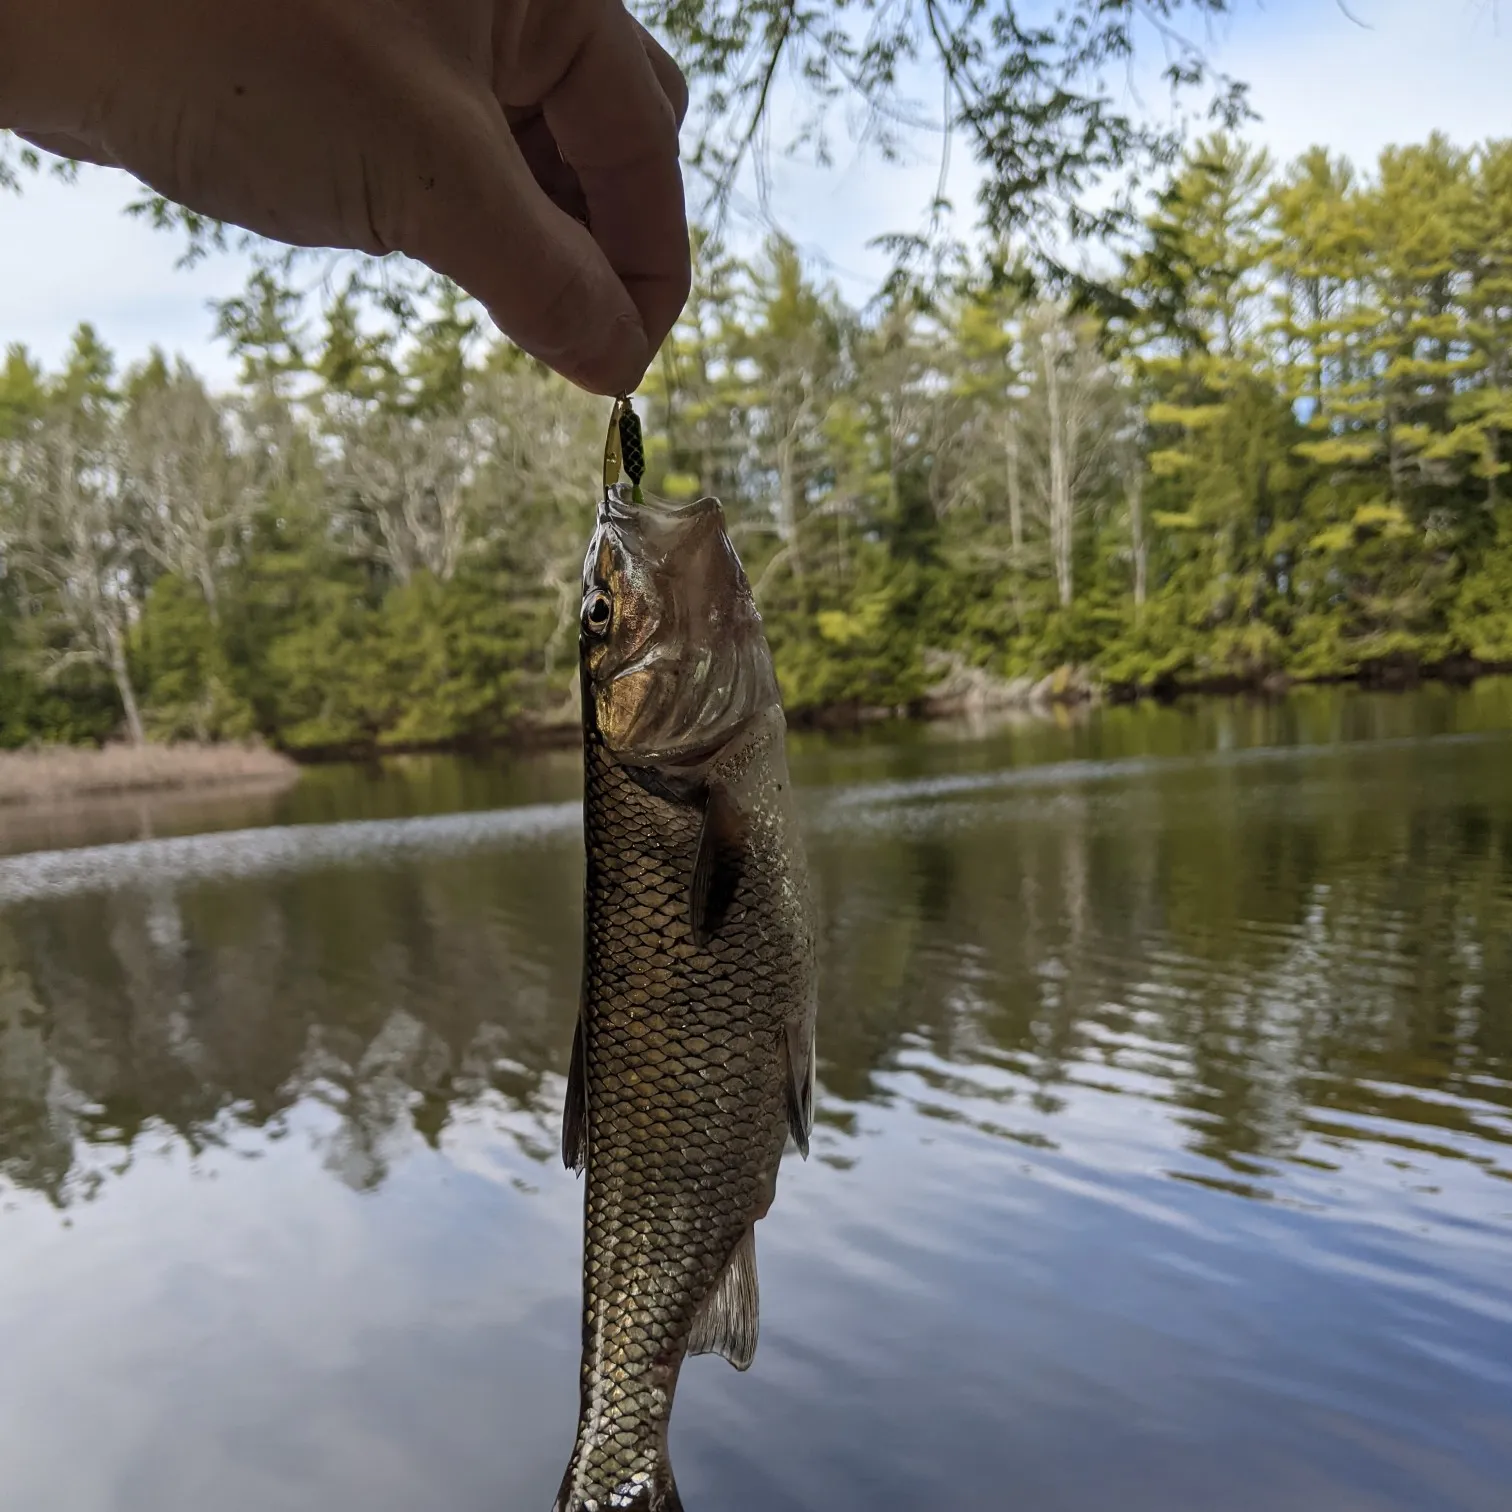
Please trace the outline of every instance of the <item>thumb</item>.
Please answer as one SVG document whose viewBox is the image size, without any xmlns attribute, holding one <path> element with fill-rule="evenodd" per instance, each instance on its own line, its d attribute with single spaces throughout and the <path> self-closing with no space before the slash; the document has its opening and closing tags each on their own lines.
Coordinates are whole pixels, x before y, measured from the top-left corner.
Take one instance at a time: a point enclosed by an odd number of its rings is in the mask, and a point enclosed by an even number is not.
<svg viewBox="0 0 1512 1512">
<path fill-rule="evenodd" d="M 467 112 L 457 132 L 416 172 L 400 217 L 402 232 L 393 245 L 451 279 L 484 305 L 500 330 L 520 347 L 584 389 L 607 397 L 635 389 L 653 356 L 637 306 L 588 230 L 551 201 L 531 173 L 498 106 L 492 100 Z"/>
</svg>

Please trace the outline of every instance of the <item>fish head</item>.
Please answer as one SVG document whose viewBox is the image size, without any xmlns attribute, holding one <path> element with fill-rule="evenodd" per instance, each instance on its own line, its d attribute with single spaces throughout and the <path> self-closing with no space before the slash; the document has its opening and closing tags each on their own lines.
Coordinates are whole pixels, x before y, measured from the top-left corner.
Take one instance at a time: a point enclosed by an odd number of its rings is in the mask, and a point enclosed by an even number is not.
<svg viewBox="0 0 1512 1512">
<path fill-rule="evenodd" d="M 580 626 L 580 657 L 587 718 L 610 750 L 627 762 L 650 765 L 691 761 L 722 746 L 748 722 L 780 702 L 770 654 L 749 584 L 728 533 L 721 505 L 710 497 L 685 506 L 633 502 L 617 487 L 600 504 L 596 528 L 585 559 Z"/>
</svg>

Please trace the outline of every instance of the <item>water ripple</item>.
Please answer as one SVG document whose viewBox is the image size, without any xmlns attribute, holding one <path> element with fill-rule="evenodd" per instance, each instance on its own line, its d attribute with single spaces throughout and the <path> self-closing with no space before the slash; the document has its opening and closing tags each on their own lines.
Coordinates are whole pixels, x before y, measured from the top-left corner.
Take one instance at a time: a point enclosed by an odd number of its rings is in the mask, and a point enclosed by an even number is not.
<svg viewBox="0 0 1512 1512">
<path fill-rule="evenodd" d="M 232 831 L 80 849 L 29 853 L 0 860 L 0 904 L 80 893 L 230 879 L 248 879 L 324 867 L 403 864 L 421 855 L 456 855 L 470 850 L 558 839 L 580 832 L 581 804 L 566 802 L 481 812 L 396 820 L 375 820 Z"/>
</svg>

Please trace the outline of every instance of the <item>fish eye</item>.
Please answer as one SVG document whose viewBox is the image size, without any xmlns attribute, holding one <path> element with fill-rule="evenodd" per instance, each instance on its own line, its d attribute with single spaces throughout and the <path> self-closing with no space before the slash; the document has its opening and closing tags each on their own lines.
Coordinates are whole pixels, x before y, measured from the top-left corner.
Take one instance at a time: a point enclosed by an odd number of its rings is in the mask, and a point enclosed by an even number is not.
<svg viewBox="0 0 1512 1512">
<path fill-rule="evenodd" d="M 612 602 L 609 594 L 601 589 L 596 588 L 589 593 L 584 602 L 582 613 L 582 621 L 585 629 L 592 634 L 601 635 L 608 629 L 612 616 Z"/>
</svg>

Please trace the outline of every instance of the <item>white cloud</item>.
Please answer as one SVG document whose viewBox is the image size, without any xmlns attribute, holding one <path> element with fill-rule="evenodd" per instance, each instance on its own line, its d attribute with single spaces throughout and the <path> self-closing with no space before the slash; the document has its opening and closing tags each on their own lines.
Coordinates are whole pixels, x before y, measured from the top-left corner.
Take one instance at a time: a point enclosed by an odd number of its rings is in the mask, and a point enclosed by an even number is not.
<svg viewBox="0 0 1512 1512">
<path fill-rule="evenodd" d="M 1247 81 L 1262 119 L 1251 134 L 1283 161 L 1320 142 L 1368 166 L 1387 143 L 1420 141 L 1437 128 L 1464 144 L 1512 133 L 1512 6 L 1499 18 L 1495 0 L 1347 0 L 1348 14 L 1337 0 L 1242 0 L 1239 13 L 1212 31 L 1209 48 L 1217 64 Z M 74 189 L 48 182 L 30 184 L 23 198 L 0 197 L 0 344 L 21 340 L 55 363 L 80 319 L 92 320 L 127 361 L 139 357 L 154 343 L 186 353 L 217 381 L 231 376 L 230 357 L 213 343 L 207 300 L 240 287 L 245 265 L 228 256 L 188 273 L 174 268 L 179 243 L 119 215 L 132 190 L 121 176 L 94 169 Z M 884 268 L 885 256 L 867 245 L 889 231 L 918 229 L 940 173 L 935 141 L 922 139 L 909 164 L 885 167 L 873 152 L 840 151 L 833 170 L 776 162 L 771 189 L 772 211 L 807 249 L 823 254 L 833 276 L 852 298 L 870 293 Z M 948 180 L 948 194 L 969 218 L 977 175 L 957 142 Z M 1156 108 L 1161 92 L 1145 74 L 1141 94 Z M 749 243 L 760 231 L 748 225 L 740 239 Z"/>
</svg>

